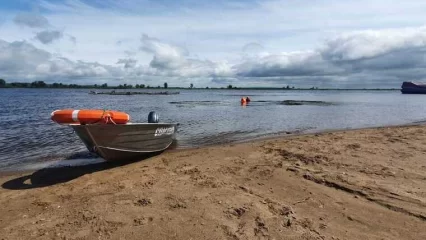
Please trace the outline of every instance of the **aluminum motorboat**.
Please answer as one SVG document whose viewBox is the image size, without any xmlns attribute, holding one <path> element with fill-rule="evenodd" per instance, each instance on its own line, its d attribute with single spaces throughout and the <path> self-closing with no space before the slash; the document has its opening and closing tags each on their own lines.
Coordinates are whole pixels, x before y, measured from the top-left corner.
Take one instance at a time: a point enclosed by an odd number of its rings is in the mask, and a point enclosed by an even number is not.
<svg viewBox="0 0 426 240">
<path fill-rule="evenodd" d="M 89 151 L 95 153 L 101 157 L 108 161 L 129 160 L 138 160 L 155 153 L 159 153 L 167 149 L 174 142 L 177 129 L 177 124 L 169 123 L 159 123 L 159 116 L 154 112 L 150 112 L 148 118 L 148 123 L 128 123 L 129 116 L 124 113 L 113 111 L 85 110 L 57 110 L 52 113 L 52 120 L 61 124 L 65 123 L 74 129 L 75 133 L 79 136 Z M 93 122 L 92 119 L 102 119 L 102 121 Z M 115 124 L 119 119 L 123 124 Z M 106 115 L 108 118 L 104 121 Z"/>
</svg>

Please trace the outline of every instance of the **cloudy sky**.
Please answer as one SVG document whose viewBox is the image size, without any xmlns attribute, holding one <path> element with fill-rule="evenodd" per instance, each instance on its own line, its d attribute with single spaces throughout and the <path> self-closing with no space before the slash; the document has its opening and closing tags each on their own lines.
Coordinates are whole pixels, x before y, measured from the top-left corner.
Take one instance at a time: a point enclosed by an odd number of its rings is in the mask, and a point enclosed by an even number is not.
<svg viewBox="0 0 426 240">
<path fill-rule="evenodd" d="M 43 80 L 50 83 L 55 82 L 86 84 L 124 84 L 144 83 L 156 86 L 168 81 L 169 86 L 187 86 L 191 83 L 199 87 L 219 87 L 231 84 L 237 86 L 280 86 L 293 85 L 300 87 L 399 87 L 402 81 L 426 81 L 426 0 L 393 1 L 383 0 L 262 0 L 71 0 L 0 0 L 0 77 L 10 81 L 26 81 Z"/>
</svg>

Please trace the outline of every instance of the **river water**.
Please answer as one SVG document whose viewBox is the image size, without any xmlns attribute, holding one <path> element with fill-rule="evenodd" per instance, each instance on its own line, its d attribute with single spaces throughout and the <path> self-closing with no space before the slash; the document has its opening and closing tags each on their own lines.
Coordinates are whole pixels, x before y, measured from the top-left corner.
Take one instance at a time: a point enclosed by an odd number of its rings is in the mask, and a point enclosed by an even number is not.
<svg viewBox="0 0 426 240">
<path fill-rule="evenodd" d="M 426 95 L 404 95 L 397 91 L 337 91 L 260 90 L 181 90 L 179 95 L 90 95 L 88 89 L 0 89 L 0 171 L 10 171 L 39 168 L 52 164 L 79 164 L 102 161 L 89 155 L 83 144 L 70 128 L 59 125 L 50 120 L 50 113 L 55 110 L 68 108 L 77 109 L 106 109 L 123 111 L 130 114 L 132 122 L 146 122 L 149 111 L 156 111 L 160 116 L 160 122 L 172 122 L 179 123 L 176 148 L 188 148 L 214 144 L 234 142 L 289 132 L 295 133 L 339 129 L 347 129 L 404 124 L 426 121 Z M 250 96 L 252 101 L 246 106 L 239 105 L 241 96 Z"/>
</svg>

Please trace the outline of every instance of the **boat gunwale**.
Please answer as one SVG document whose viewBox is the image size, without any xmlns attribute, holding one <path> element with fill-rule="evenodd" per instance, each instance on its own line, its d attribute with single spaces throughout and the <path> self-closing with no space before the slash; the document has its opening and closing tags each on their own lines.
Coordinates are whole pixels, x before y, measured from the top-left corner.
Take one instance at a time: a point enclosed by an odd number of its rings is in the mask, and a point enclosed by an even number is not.
<svg viewBox="0 0 426 240">
<path fill-rule="evenodd" d="M 163 126 L 168 125 L 178 126 L 180 124 L 178 123 L 135 123 L 117 124 L 83 124 L 85 125 L 80 124 L 76 124 L 72 123 L 74 124 L 64 124 L 62 125 L 67 125 L 71 127 L 82 127 L 99 126 L 113 126 L 117 127 L 118 126 L 138 126 L 147 125 L 145 126 L 154 125 L 159 125 Z"/>
</svg>

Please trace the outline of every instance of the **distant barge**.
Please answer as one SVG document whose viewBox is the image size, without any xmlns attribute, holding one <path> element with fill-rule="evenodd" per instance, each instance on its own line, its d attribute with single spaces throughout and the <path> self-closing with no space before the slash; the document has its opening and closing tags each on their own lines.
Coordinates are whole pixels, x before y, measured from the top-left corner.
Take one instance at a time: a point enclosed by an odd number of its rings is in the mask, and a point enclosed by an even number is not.
<svg viewBox="0 0 426 240">
<path fill-rule="evenodd" d="M 418 84 L 411 82 L 403 82 L 401 89 L 401 92 L 404 94 L 426 94 L 426 84 Z"/>
<path fill-rule="evenodd" d="M 161 92 L 117 92 L 113 91 L 109 92 L 102 92 L 90 91 L 89 94 L 93 94 L 98 95 L 96 94 L 113 95 L 173 95 L 180 94 L 180 92 L 167 92 L 169 91 Z"/>
</svg>

